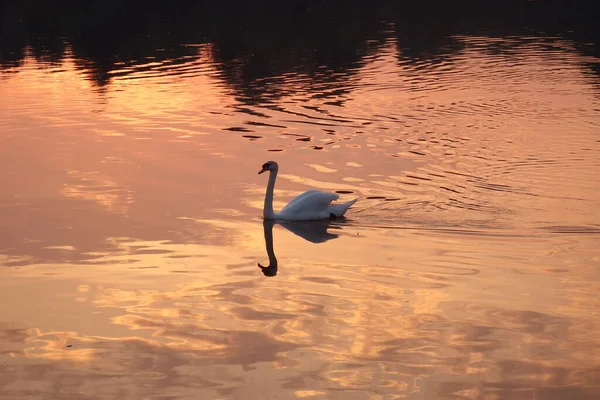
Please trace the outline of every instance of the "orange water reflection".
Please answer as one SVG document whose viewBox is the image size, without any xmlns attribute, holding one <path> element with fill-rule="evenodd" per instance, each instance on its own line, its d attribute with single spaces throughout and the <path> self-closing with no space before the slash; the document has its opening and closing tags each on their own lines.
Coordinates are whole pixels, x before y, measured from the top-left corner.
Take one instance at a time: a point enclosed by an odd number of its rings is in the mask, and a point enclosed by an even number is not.
<svg viewBox="0 0 600 400">
<path fill-rule="evenodd" d="M 520 271 L 539 282 L 540 294 L 528 293 L 529 283 L 518 276 L 507 280 L 503 257 L 491 250 L 503 240 L 488 238 L 485 252 L 481 243 L 476 253 L 454 257 L 463 266 L 451 268 L 435 262 L 435 256 L 470 244 L 453 236 L 435 235 L 425 238 L 415 232 L 403 232 L 394 236 L 405 248 L 382 255 L 376 267 L 348 249 L 373 245 L 383 239 L 377 231 L 341 229 L 342 238 L 326 242 L 320 252 L 306 256 L 310 243 L 276 225 L 273 236 L 281 267 L 276 279 L 262 279 L 254 261 L 264 259 L 261 225 L 238 223 L 238 230 L 228 227 L 233 245 L 217 247 L 114 239 L 122 254 L 99 257 L 91 265 L 42 265 L 12 270 L 10 280 L 2 280 L 2 314 L 6 322 L 3 329 L 3 376 L 1 383 L 6 394 L 75 393 L 109 398 L 123 392 L 140 398 L 161 389 L 181 396 L 245 397 L 247 391 L 276 396 L 308 396 L 344 398 L 349 391 L 384 396 L 447 396 L 519 398 L 523 391 L 554 398 L 593 392 L 597 387 L 600 342 L 585 312 L 599 303 L 587 304 L 599 288 L 597 282 L 578 283 L 578 293 L 557 273 L 549 275 L 538 270 Z M 564 295 L 550 300 L 546 293 L 562 293 L 553 287 L 562 285 Z M 28 385 L 38 380 L 40 387 Z"/>
<path fill-rule="evenodd" d="M 0 204 L 0 392 L 10 398 L 149 398 L 160 393 L 178 398 L 492 398 L 592 398 L 600 392 L 600 361 L 597 240 L 599 223 L 597 98 L 569 45 L 554 53 L 541 53 L 534 40 L 523 45 L 521 59 L 485 54 L 491 38 L 462 38 L 466 49 L 447 64 L 401 63 L 402 53 L 392 41 L 354 73 L 347 87 L 332 88 L 315 98 L 308 77 L 291 74 L 278 83 L 286 88 L 277 105 L 262 106 L 237 102 L 215 72 L 210 45 L 198 49 L 197 57 L 184 63 L 190 76 L 163 74 L 168 68 L 158 62 L 138 71 L 114 70 L 111 84 L 99 92 L 69 60 L 56 71 L 41 70 L 29 58 L 14 77 L 0 80 L 0 185 L 3 189 Z M 265 278 L 256 264 L 268 259 L 260 216 L 264 184 L 255 171 L 267 159 L 283 160 L 276 195 L 276 208 L 307 187 L 342 191 L 342 195 L 361 198 L 345 223 L 333 223 L 320 241 L 280 223 L 272 228 L 278 274 Z"/>
</svg>

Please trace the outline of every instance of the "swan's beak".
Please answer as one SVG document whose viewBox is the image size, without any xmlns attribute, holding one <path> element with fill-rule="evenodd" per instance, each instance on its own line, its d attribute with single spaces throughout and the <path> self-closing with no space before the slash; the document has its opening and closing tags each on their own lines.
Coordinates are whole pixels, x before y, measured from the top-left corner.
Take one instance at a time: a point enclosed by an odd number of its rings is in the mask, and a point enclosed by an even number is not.
<svg viewBox="0 0 600 400">
<path fill-rule="evenodd" d="M 268 171 L 268 168 L 262 168 L 258 173 L 258 174 L 262 174 L 264 172 Z"/>
</svg>

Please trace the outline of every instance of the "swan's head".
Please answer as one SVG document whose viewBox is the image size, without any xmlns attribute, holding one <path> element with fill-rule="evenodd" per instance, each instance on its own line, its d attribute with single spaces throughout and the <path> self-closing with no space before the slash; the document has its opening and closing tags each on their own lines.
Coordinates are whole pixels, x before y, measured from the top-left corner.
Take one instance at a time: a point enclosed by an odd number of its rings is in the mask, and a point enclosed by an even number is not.
<svg viewBox="0 0 600 400">
<path fill-rule="evenodd" d="M 260 174 L 264 172 L 269 171 L 273 172 L 278 170 L 278 164 L 274 161 L 267 161 L 266 163 L 262 165 L 262 169 L 257 173 Z"/>
</svg>

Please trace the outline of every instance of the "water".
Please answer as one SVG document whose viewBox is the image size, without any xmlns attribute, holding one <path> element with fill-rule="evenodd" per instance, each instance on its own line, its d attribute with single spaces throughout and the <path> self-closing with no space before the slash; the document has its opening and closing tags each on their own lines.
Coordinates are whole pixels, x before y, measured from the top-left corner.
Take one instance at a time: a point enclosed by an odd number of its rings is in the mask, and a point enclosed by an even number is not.
<svg viewBox="0 0 600 400">
<path fill-rule="evenodd" d="M 596 35 L 589 9 L 530 2 L 509 7 L 483 6 L 461 13 L 439 7 L 352 2 L 345 6 L 291 3 L 262 14 L 260 7 L 227 9 L 178 1 L 165 9 L 131 9 L 135 3 L 108 2 L 103 6 L 45 9 L 42 3 L 26 9 L 12 3 L 2 4 L 0 104 L 0 397 L 8 399 L 225 399 L 318 398 L 337 399 L 593 399 L 600 395 L 600 249 L 600 86 Z M 267 177 L 256 173 L 265 161 L 277 160 L 281 169 L 275 191 L 276 210 L 305 189 L 337 190 L 343 200 L 359 197 L 344 221 L 313 223 L 262 223 L 261 212 Z M 112 28 L 97 33 L 108 19 Z"/>
</svg>

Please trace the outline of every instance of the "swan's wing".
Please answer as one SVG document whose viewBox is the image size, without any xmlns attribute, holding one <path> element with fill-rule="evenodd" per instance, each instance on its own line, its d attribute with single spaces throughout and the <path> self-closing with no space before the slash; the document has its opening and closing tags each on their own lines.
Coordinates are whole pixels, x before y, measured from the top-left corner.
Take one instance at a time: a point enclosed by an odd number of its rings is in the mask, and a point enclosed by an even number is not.
<svg viewBox="0 0 600 400">
<path fill-rule="evenodd" d="M 340 217 L 344 215 L 350 206 L 352 206 L 358 199 L 357 197 L 356 199 L 349 201 L 345 203 L 331 204 L 327 207 L 327 211 L 329 214 L 333 214 L 337 217 Z"/>
<path fill-rule="evenodd" d="M 315 213 L 325 210 L 331 202 L 338 199 L 340 195 L 333 193 L 315 190 L 311 190 L 301 194 L 295 198 L 281 210 L 281 214 L 285 213 L 296 214 L 308 211 Z"/>
</svg>

